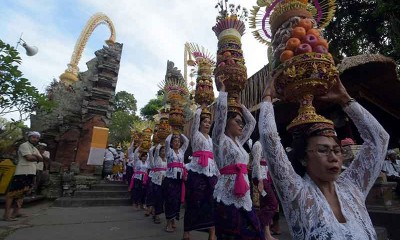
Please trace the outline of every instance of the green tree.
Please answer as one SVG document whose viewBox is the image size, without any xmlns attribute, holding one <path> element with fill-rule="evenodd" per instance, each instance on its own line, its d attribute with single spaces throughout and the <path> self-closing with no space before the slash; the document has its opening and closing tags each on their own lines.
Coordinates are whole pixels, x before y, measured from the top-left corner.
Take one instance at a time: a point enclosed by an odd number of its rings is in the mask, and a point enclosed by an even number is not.
<svg viewBox="0 0 400 240">
<path fill-rule="evenodd" d="M 109 127 L 110 134 L 109 139 L 110 137 L 110 142 L 115 143 L 119 143 L 128 142 L 131 140 L 130 129 L 132 129 L 134 125 L 135 121 L 140 121 L 139 117 L 135 115 L 132 115 L 127 112 L 123 111 L 117 111 L 113 113 L 111 123 Z"/>
<path fill-rule="evenodd" d="M 325 31 L 326 36 L 330 43 L 330 52 L 336 57 L 340 59 L 344 57 L 368 53 L 379 53 L 393 58 L 399 65 L 400 61 L 400 14 L 400 5 L 397 0 L 337 0 L 337 10 L 334 19 L 328 26 Z"/>
<path fill-rule="evenodd" d="M 163 105 L 163 95 L 159 94 L 155 99 L 151 99 L 142 109 L 141 107 L 140 113 L 143 118 L 147 120 L 154 120 L 154 115 L 158 113 L 158 111 Z"/>
<path fill-rule="evenodd" d="M 18 68 L 22 61 L 17 50 L 9 44 L 7 44 L 0 40 L 0 117 L 4 117 L 6 114 L 15 113 L 19 113 L 19 119 L 12 119 L 12 121 L 20 122 L 29 118 L 30 114 L 38 108 L 49 110 L 54 106 L 54 103 L 49 102 L 44 94 L 39 93 L 37 89 L 33 86 L 31 84 L 28 79 L 22 77 L 22 73 Z"/>
<path fill-rule="evenodd" d="M 0 139 L 5 140 L 1 143 L 5 148 L 7 144 L 12 145 L 11 140 L 15 140 L 16 132 L 19 132 L 22 126 L 24 121 L 28 119 L 31 113 L 38 109 L 41 109 L 45 111 L 49 111 L 54 107 L 56 103 L 48 100 L 45 94 L 41 94 L 34 86 L 32 86 L 28 79 L 21 77 L 23 76 L 22 72 L 18 68 L 22 61 L 17 50 L 9 44 L 7 44 L 0 40 L 0 118 L 10 114 L 18 114 L 18 119 L 11 118 L 11 121 L 3 122 L 4 129 L 0 133 Z"/>
<path fill-rule="evenodd" d="M 23 139 L 23 133 L 26 128 L 27 130 L 27 126 L 26 126 L 21 122 L 16 122 L 8 121 L 7 119 L 3 118 L 0 117 L 0 132 L 1 136 L 0 141 L 0 158 L 9 156 L 15 154 L 15 152 L 13 148 L 13 144 L 18 141 L 22 139 Z"/>
<path fill-rule="evenodd" d="M 132 115 L 135 115 L 137 110 L 137 102 L 133 94 L 129 93 L 125 91 L 119 91 L 115 96 L 115 105 L 116 111 L 124 111 Z"/>
<path fill-rule="evenodd" d="M 112 116 L 111 123 L 109 127 L 110 135 L 110 142 L 115 143 L 122 143 L 127 142 L 129 143 L 131 139 L 131 135 L 130 131 L 133 127 L 135 122 L 141 121 L 139 117 L 135 115 L 137 108 L 137 102 L 133 94 L 129 93 L 125 91 L 119 91 L 115 96 L 115 111 Z"/>
</svg>

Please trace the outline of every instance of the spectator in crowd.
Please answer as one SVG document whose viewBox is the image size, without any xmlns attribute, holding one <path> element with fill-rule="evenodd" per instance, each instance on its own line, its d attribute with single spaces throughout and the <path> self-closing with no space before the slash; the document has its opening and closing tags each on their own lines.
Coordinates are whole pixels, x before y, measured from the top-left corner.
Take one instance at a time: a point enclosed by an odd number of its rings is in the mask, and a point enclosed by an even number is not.
<svg viewBox="0 0 400 240">
<path fill-rule="evenodd" d="M 396 160 L 397 155 L 395 151 L 391 149 L 387 151 L 387 157 L 383 165 L 382 172 L 386 173 L 387 179 L 388 181 L 393 182 L 397 182 L 396 190 L 396 194 L 400 196 L 400 167 L 399 160 Z"/>
<path fill-rule="evenodd" d="M 351 163 L 354 158 L 353 150 L 352 150 L 351 146 L 356 144 L 353 139 L 349 138 L 346 138 L 341 140 L 340 144 L 342 148 L 343 152 L 343 162 L 342 169 L 345 169 L 350 166 Z"/>
<path fill-rule="evenodd" d="M 113 146 L 113 144 L 108 144 L 108 146 L 105 152 L 104 159 L 102 177 L 103 179 L 107 178 L 107 177 L 112 175 L 112 172 L 114 160 L 118 155 L 116 150 Z"/>
<path fill-rule="evenodd" d="M 44 169 L 45 171 L 48 167 L 48 164 L 50 156 L 50 152 L 46 151 L 47 144 L 45 143 L 39 142 L 37 146 L 37 148 L 43 159 L 43 161 L 38 163 L 37 162 L 36 171 L 36 175 L 34 188 L 33 192 L 36 194 L 39 194 L 41 189 L 41 186 L 43 182 L 42 179 Z"/>
<path fill-rule="evenodd" d="M 22 207 L 24 195 L 31 191 L 36 173 L 36 167 L 37 163 L 42 162 L 43 158 L 38 150 L 35 146 L 38 144 L 40 137 L 40 132 L 32 131 L 27 134 L 28 140 L 19 146 L 18 151 L 18 162 L 16 168 L 15 173 L 10 183 L 10 185 L 5 197 L 5 202 L 4 221 L 14 221 L 20 217 L 25 217 L 26 215 L 21 213 L 20 211 Z M 11 207 L 14 201 L 16 202 L 13 213 L 11 215 Z"/>
</svg>

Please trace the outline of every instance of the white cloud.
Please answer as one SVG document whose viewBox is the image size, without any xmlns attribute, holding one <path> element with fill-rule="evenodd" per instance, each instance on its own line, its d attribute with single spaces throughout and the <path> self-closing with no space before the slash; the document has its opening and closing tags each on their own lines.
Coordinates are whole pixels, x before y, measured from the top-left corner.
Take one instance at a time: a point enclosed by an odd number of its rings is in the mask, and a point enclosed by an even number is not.
<svg viewBox="0 0 400 240">
<path fill-rule="evenodd" d="M 96 12 L 104 12 L 113 21 L 116 31 L 117 41 L 124 44 L 119 76 L 117 91 L 124 90 L 134 94 L 138 102 L 138 109 L 144 106 L 150 99 L 154 97 L 158 88 L 157 84 L 164 78 L 167 60 L 171 60 L 183 72 L 184 43 L 188 41 L 197 43 L 207 48 L 210 52 L 216 53 L 217 39 L 211 28 L 215 23 L 217 12 L 214 1 L 186 0 L 151 1 L 127 0 L 113 1 L 99 0 L 81 0 L 61 2 L 55 0 L 29 1 L 20 0 L 15 5 L 24 6 L 24 11 L 20 12 L 16 9 L 7 9 L 0 19 L 4 26 L 4 31 L 0 31 L 0 38 L 10 43 L 14 42 L 18 39 L 20 31 L 24 31 L 24 38 L 29 44 L 36 45 L 39 49 L 39 53 L 33 57 L 27 57 L 22 53 L 23 61 L 21 69 L 27 77 L 42 93 L 53 77 L 57 78 L 65 69 L 70 60 L 75 43 L 87 20 Z M 242 39 L 243 49 L 249 76 L 255 73 L 267 63 L 266 56 L 266 47 L 257 42 L 251 35 L 251 29 L 247 29 L 247 33 Z M 107 27 L 101 26 L 95 30 L 86 47 L 79 65 L 82 72 L 86 70 L 85 63 L 94 57 L 94 51 L 100 49 L 109 35 Z M 242 5 L 249 8 L 256 2 L 247 0 Z M 66 4 L 74 6 L 64 11 Z M 78 12 L 72 15 L 68 12 L 73 9 Z"/>
</svg>

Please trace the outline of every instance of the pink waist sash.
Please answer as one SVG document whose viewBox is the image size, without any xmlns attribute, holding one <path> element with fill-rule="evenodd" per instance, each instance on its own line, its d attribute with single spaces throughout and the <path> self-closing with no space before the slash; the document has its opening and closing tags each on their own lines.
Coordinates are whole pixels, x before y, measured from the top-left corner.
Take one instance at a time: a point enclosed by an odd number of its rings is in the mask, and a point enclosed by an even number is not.
<svg viewBox="0 0 400 240">
<path fill-rule="evenodd" d="M 213 153 L 209 151 L 197 151 L 193 153 L 193 157 L 199 157 L 198 163 L 199 163 L 203 168 L 208 166 L 208 163 L 209 159 L 213 159 Z"/>
<path fill-rule="evenodd" d="M 181 189 L 181 202 L 183 203 L 185 199 L 185 186 L 184 182 L 187 178 L 187 170 L 184 165 L 183 163 L 177 162 L 172 162 L 167 164 L 167 168 L 181 168 L 183 171 L 183 179 Z"/>
<path fill-rule="evenodd" d="M 250 189 L 248 184 L 245 180 L 244 175 L 248 173 L 246 164 L 242 164 L 238 163 L 240 164 L 234 164 L 226 166 L 219 170 L 222 175 L 227 175 L 236 174 L 236 176 L 234 188 L 234 195 L 238 197 L 244 197 L 247 191 Z"/>
<path fill-rule="evenodd" d="M 153 170 L 152 168 L 153 172 L 165 171 L 168 169 L 166 168 L 153 168 Z"/>
<path fill-rule="evenodd" d="M 261 160 L 260 163 L 261 166 L 267 166 L 267 162 L 265 160 Z"/>
<path fill-rule="evenodd" d="M 131 178 L 129 186 L 129 190 L 132 190 L 134 187 L 134 178 L 135 180 L 134 176 L 140 174 L 144 174 L 143 180 L 143 184 L 146 184 L 148 178 L 148 174 L 146 172 L 140 171 L 134 171 L 134 172 Z"/>
</svg>

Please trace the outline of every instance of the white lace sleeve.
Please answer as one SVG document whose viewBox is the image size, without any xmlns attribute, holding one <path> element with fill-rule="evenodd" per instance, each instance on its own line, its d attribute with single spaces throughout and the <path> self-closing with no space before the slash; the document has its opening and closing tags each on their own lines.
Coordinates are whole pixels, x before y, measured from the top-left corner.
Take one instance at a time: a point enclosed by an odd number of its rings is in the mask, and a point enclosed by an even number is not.
<svg viewBox="0 0 400 240">
<path fill-rule="evenodd" d="M 349 167 L 340 177 L 347 179 L 358 186 L 364 195 L 364 201 L 379 174 L 382 168 L 382 167 L 388 146 L 389 138 L 388 134 L 374 117 L 358 103 L 352 102 L 351 104 L 343 109 L 353 121 L 357 128 L 364 142 L 361 149 Z"/>
<path fill-rule="evenodd" d="M 165 143 L 165 151 L 166 155 L 170 154 L 171 151 L 173 151 L 170 146 L 171 138 L 172 138 L 172 134 L 171 134 L 166 138 Z"/>
<path fill-rule="evenodd" d="M 133 156 L 134 154 L 134 164 L 136 167 L 136 163 L 140 161 L 139 156 L 139 148 L 138 146 L 135 150 Z"/>
<path fill-rule="evenodd" d="M 194 120 L 192 124 L 191 133 L 192 134 L 191 137 L 192 143 L 194 140 L 194 136 L 195 136 L 198 131 L 199 133 L 200 121 L 200 117 L 202 109 L 200 108 L 198 108 L 195 113 L 194 118 Z"/>
<path fill-rule="evenodd" d="M 181 134 L 181 135 L 183 139 L 183 144 L 180 149 L 180 151 L 184 152 L 183 153 L 183 155 L 186 151 L 189 145 L 189 139 L 183 134 Z"/>
<path fill-rule="evenodd" d="M 222 148 L 219 146 L 223 137 L 225 129 L 227 119 L 227 92 L 220 91 L 218 96 L 216 105 L 214 125 L 212 133 L 213 149 L 214 155 L 214 159 L 218 167 L 221 168 L 221 159 L 220 159 Z"/>
<path fill-rule="evenodd" d="M 252 166 L 252 178 L 261 179 L 260 163 L 261 159 L 262 147 L 259 141 L 257 141 L 253 146 L 252 150 L 251 152 L 253 157 Z"/>
<path fill-rule="evenodd" d="M 246 122 L 246 124 L 243 129 L 243 133 L 237 138 L 242 146 L 249 138 L 254 130 L 254 129 L 256 125 L 256 121 L 255 119 L 247 108 L 243 105 L 242 106 L 242 110 L 245 122 Z"/>
<path fill-rule="evenodd" d="M 131 161 L 133 159 L 133 155 L 134 151 L 133 152 L 134 147 L 133 144 L 134 146 L 134 141 L 132 141 L 128 149 L 128 157 Z"/>
<path fill-rule="evenodd" d="M 302 178 L 297 174 L 295 172 L 290 162 L 280 141 L 280 138 L 277 129 L 274 114 L 273 106 L 271 102 L 262 102 L 259 119 L 259 125 L 260 141 L 262 145 L 264 154 L 268 162 L 270 173 L 279 195 L 281 196 L 280 200 L 287 202 L 293 201 L 301 189 L 303 184 Z"/>
<path fill-rule="evenodd" d="M 159 153 L 161 146 L 162 148 L 161 144 L 158 144 L 156 147 L 153 158 L 154 160 L 154 164 L 156 164 L 156 160 L 157 161 L 159 157 Z"/>
<path fill-rule="evenodd" d="M 156 146 L 152 146 L 149 150 L 148 159 L 148 166 L 149 168 L 153 168 L 154 166 L 154 158 L 153 154 L 155 147 Z"/>
</svg>

